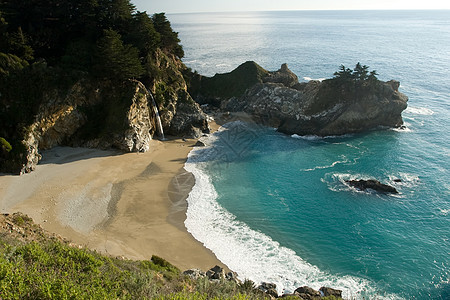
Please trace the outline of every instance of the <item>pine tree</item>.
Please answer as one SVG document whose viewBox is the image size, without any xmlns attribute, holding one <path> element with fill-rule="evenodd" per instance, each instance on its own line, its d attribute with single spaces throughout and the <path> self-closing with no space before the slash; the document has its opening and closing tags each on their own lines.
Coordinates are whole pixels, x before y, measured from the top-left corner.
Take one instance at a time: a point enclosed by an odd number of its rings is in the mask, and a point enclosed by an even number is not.
<svg viewBox="0 0 450 300">
<path fill-rule="evenodd" d="M 349 68 L 347 68 L 343 65 L 341 65 L 338 71 L 334 73 L 334 78 L 342 80 L 349 80 L 353 79 L 353 71 Z"/>
<path fill-rule="evenodd" d="M 145 72 L 140 62 L 138 55 L 138 50 L 134 47 L 130 45 L 124 45 L 120 34 L 113 30 L 105 30 L 102 38 L 100 38 L 97 44 L 97 63 L 95 68 L 98 75 L 102 77 L 106 77 L 117 80 L 124 80 L 130 78 L 138 78 Z"/>
<path fill-rule="evenodd" d="M 368 71 L 369 67 L 367 65 L 363 65 L 363 66 L 358 62 L 355 67 L 353 74 L 356 80 L 363 81 L 367 80 L 368 76 Z"/>
<path fill-rule="evenodd" d="M 182 47 L 179 43 L 181 42 L 178 37 L 178 33 L 173 31 L 169 22 L 164 13 L 159 13 L 152 16 L 153 23 L 156 30 L 161 36 L 161 48 L 165 50 L 173 53 L 180 58 L 184 57 L 184 52 Z"/>
</svg>

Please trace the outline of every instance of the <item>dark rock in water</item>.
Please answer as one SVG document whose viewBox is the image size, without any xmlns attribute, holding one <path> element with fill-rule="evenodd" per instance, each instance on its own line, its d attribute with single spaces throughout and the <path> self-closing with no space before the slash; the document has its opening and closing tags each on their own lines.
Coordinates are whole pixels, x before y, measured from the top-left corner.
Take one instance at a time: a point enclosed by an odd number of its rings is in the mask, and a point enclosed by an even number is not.
<svg viewBox="0 0 450 300">
<path fill-rule="evenodd" d="M 389 185 L 385 184 L 382 183 L 377 180 L 369 179 L 371 180 L 346 180 L 346 184 L 347 183 L 351 186 L 357 189 L 364 191 L 368 189 L 371 189 L 378 192 L 384 193 L 388 193 L 397 194 L 398 192 L 395 188 Z"/>
<path fill-rule="evenodd" d="M 270 283 L 262 282 L 258 289 L 269 295 L 273 297 L 278 298 L 278 293 L 276 289 L 276 284 L 272 283 Z"/>
<path fill-rule="evenodd" d="M 320 292 L 316 290 L 307 286 L 297 288 L 294 292 L 294 294 L 300 296 L 302 299 L 307 300 L 313 300 L 317 298 L 320 298 L 321 296 Z"/>
<path fill-rule="evenodd" d="M 403 181 L 400 179 L 394 179 L 393 181 L 399 183 Z"/>
<path fill-rule="evenodd" d="M 318 290 L 322 292 L 325 297 L 329 296 L 333 296 L 337 298 L 342 298 L 342 291 L 340 290 L 335 289 L 327 287 L 322 287 Z"/>
<path fill-rule="evenodd" d="M 198 140 L 194 146 L 197 147 L 202 147 L 206 146 L 205 143 L 199 140 L 199 142 Z"/>
</svg>

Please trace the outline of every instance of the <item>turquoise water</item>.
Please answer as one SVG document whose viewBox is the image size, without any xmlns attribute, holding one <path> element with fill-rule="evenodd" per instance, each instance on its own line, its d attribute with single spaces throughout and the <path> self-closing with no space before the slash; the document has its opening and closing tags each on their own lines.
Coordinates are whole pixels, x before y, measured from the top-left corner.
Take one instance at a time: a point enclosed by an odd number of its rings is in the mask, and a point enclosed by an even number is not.
<svg viewBox="0 0 450 300">
<path fill-rule="evenodd" d="M 243 278 L 277 283 L 279 292 L 288 292 L 303 284 L 318 288 L 323 285 L 342 288 L 347 297 L 361 298 L 450 299 L 450 186 L 448 182 L 450 161 L 449 141 L 450 75 L 450 11 L 378 12 L 285 12 L 169 15 L 171 22 L 180 35 L 186 54 L 185 63 L 203 74 L 230 71 L 245 60 L 254 60 L 267 69 L 275 70 L 285 61 L 301 80 L 330 77 L 340 64 L 352 66 L 359 61 L 378 71 L 382 80 L 396 79 L 401 82 L 401 91 L 409 96 L 408 109 L 402 114 L 408 129 L 375 131 L 364 134 L 325 138 L 286 136 L 270 128 L 238 122 L 231 123 L 206 140 L 210 146 L 192 151 L 185 167 L 196 176 L 196 184 L 188 199 L 189 205 L 186 224 L 189 231 Z M 345 185 L 345 179 L 374 178 L 393 185 L 399 190 L 400 195 L 392 196 L 357 191 Z"/>
</svg>

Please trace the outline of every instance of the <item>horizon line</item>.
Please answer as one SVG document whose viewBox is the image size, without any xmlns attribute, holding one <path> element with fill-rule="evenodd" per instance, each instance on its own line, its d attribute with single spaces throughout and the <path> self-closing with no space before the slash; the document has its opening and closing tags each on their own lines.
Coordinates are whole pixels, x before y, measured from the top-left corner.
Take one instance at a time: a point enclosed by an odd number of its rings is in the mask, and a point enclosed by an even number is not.
<svg viewBox="0 0 450 300">
<path fill-rule="evenodd" d="M 239 13 L 260 12 L 282 12 L 305 11 L 361 11 L 450 11 L 450 8 L 425 8 L 397 9 L 393 8 L 385 9 L 379 8 L 381 9 L 355 9 L 348 8 L 344 9 L 285 9 L 263 10 L 238 10 L 216 11 L 204 11 L 182 12 L 163 12 L 169 15 L 170 14 L 192 14 L 215 13 Z"/>
</svg>

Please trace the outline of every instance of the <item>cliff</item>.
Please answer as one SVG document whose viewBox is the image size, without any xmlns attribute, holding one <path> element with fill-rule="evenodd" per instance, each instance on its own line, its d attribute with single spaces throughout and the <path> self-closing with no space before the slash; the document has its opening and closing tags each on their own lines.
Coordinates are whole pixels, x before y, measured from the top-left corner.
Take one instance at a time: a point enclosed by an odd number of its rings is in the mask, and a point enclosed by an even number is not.
<svg viewBox="0 0 450 300">
<path fill-rule="evenodd" d="M 253 62 L 246 62 L 246 70 L 252 70 L 247 65 L 254 65 L 254 70 L 250 77 L 257 78 L 256 82 L 249 82 L 242 93 L 231 95 L 210 92 L 208 85 L 201 84 L 205 79 L 201 78 L 196 84 L 197 88 L 194 92 L 201 103 L 207 103 L 218 107 L 225 111 L 243 111 L 251 114 L 256 121 L 262 124 L 277 128 L 280 131 L 288 134 L 311 135 L 327 136 L 361 132 L 381 127 L 400 127 L 403 123 L 401 113 L 407 106 L 407 97 L 398 91 L 399 82 L 392 80 L 384 83 L 373 77 L 363 80 L 335 78 L 322 81 L 311 81 L 307 83 L 299 83 L 296 75 L 289 70 L 285 63 L 277 72 L 260 71 L 262 68 Z M 233 72 L 221 76 L 226 78 L 228 82 L 233 81 Z M 218 75 L 212 78 L 219 79 Z M 236 70 L 243 69 L 239 66 Z"/>
<path fill-rule="evenodd" d="M 149 15 L 145 12 L 139 12 L 129 0 L 91 1 L 74 4 L 69 1 L 57 2 L 45 0 L 39 5 L 14 1 L 0 1 L 0 172 L 24 173 L 33 170 L 40 159 L 39 150 L 61 145 L 103 148 L 117 148 L 124 151 L 149 151 L 149 140 L 155 136 L 155 128 L 163 127 L 159 131 L 178 136 L 197 137 L 208 129 L 207 118 L 198 105 L 189 95 L 183 73 L 188 68 L 180 61 L 184 54 L 178 35 L 172 28 L 164 13 Z"/>
<path fill-rule="evenodd" d="M 181 71 L 185 67 L 177 57 L 165 55 L 162 51 L 158 51 L 155 62 L 161 75 L 153 80 L 148 89 L 141 81 L 129 80 L 119 83 L 108 80 L 97 80 L 79 79 L 74 83 L 66 85 L 53 84 L 43 89 L 42 96 L 36 107 L 26 118 L 14 113 L 18 108 L 13 105 L 3 107 L 3 115 L 16 115 L 15 126 L 2 128 L 0 135 L 14 141 L 11 153 L 2 153 L 0 159 L 0 171 L 23 173 L 33 171 L 41 157 L 38 151 L 60 145 L 99 148 L 115 148 L 127 152 L 144 152 L 149 150 L 149 142 L 157 133 L 157 121 L 152 99 L 148 91 L 155 95 L 157 108 L 160 113 L 164 132 L 174 136 L 197 137 L 203 132 L 208 132 L 207 117 L 189 95 Z M 12 103 L 20 90 L 17 90 L 9 95 Z M 161 85 L 166 89 L 161 92 Z"/>
</svg>

